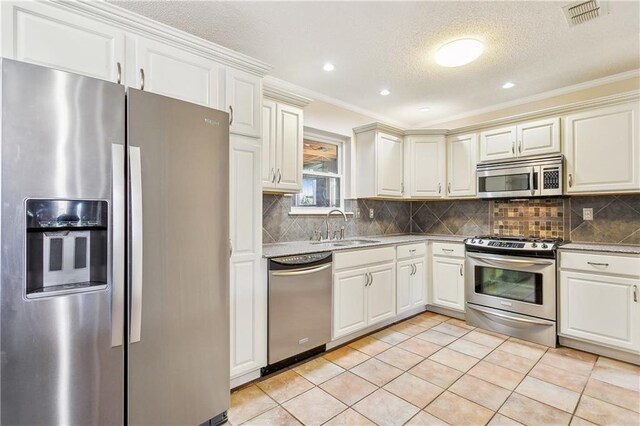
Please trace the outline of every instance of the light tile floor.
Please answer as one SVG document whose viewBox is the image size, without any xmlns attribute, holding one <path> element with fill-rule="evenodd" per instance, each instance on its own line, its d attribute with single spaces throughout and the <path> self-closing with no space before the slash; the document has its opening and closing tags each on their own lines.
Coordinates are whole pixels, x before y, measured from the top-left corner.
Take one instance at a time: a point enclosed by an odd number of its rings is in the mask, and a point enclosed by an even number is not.
<svg viewBox="0 0 640 426">
<path fill-rule="evenodd" d="M 247 385 L 232 393 L 228 421 L 233 425 L 404 425 L 593 425 L 640 425 L 640 367 L 564 347 L 553 349 L 467 326 L 464 322 L 434 313 L 424 313 L 284 371 Z"/>
</svg>

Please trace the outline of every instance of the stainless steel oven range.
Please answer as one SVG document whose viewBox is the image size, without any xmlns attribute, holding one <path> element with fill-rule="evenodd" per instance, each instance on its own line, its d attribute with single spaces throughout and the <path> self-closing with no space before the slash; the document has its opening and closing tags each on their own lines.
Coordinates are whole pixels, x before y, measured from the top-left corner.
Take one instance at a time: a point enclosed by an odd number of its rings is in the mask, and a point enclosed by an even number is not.
<svg viewBox="0 0 640 426">
<path fill-rule="evenodd" d="M 465 295 L 466 299 L 466 322 L 471 325 L 552 347 L 556 347 L 556 250 L 561 240 L 550 240 L 530 238 L 487 236 L 465 239 L 466 253 Z"/>
</svg>

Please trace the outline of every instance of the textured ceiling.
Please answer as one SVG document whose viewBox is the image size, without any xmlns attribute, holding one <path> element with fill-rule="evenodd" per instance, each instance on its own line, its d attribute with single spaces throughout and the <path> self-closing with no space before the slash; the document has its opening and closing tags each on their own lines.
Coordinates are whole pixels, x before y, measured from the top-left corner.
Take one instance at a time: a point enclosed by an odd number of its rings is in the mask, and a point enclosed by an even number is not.
<svg viewBox="0 0 640 426">
<path fill-rule="evenodd" d="M 447 120 L 451 116 L 626 71 L 640 68 L 640 1 L 608 2 L 609 14 L 575 27 L 568 27 L 561 8 L 569 2 L 532 2 L 518 1 L 496 2 L 280 2 L 166 1 L 162 2 L 116 1 L 117 5 L 261 60 L 273 65 L 273 76 L 411 126 Z M 485 43 L 485 52 L 476 62 L 457 68 L 442 68 L 433 59 L 438 46 L 461 37 L 474 37 Z M 321 70 L 327 60 L 335 64 L 336 70 L 330 73 Z M 513 81 L 517 86 L 508 90 L 500 88 L 505 81 Z M 393 93 L 385 97 L 378 95 L 384 87 Z M 419 112 L 422 106 L 430 106 L 431 112 Z"/>
</svg>

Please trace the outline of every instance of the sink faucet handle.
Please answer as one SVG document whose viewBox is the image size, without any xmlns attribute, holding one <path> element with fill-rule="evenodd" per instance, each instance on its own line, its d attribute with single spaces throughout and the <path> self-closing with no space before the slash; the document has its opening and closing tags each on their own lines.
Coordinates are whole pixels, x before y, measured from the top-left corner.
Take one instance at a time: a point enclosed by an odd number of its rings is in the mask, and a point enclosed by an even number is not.
<svg viewBox="0 0 640 426">
<path fill-rule="evenodd" d="M 340 229 L 340 240 L 344 240 L 345 234 L 345 228 L 343 225 Z"/>
<path fill-rule="evenodd" d="M 313 231 L 313 235 L 312 239 L 316 241 L 321 241 L 322 237 L 322 233 L 321 230 L 317 229 Z"/>
</svg>

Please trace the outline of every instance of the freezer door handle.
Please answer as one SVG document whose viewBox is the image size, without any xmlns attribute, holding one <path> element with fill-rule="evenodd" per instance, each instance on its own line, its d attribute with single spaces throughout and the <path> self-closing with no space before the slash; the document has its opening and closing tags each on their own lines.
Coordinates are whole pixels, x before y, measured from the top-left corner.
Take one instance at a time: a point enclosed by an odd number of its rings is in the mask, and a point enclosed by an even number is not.
<svg viewBox="0 0 640 426">
<path fill-rule="evenodd" d="M 143 227 L 142 194 L 141 157 L 140 147 L 129 147 L 131 201 L 130 202 L 131 232 L 131 294 L 130 298 L 131 308 L 131 320 L 130 343 L 140 342 L 141 336 L 142 304 L 143 262 Z"/>
<path fill-rule="evenodd" d="M 124 200 L 125 186 L 125 176 L 124 169 L 125 165 L 124 152 L 124 145 L 112 144 L 112 214 L 112 246 L 111 255 L 112 263 L 111 277 L 112 285 L 111 294 L 112 298 L 111 307 L 112 310 L 111 315 L 112 331 L 111 342 L 112 347 L 123 345 L 124 323 L 125 261 L 124 255 L 125 251 L 125 205 Z"/>
</svg>

